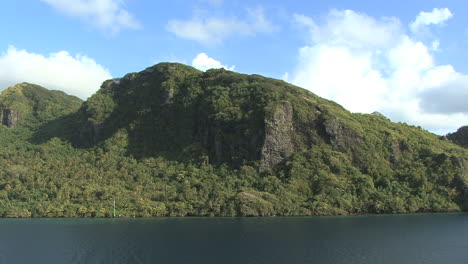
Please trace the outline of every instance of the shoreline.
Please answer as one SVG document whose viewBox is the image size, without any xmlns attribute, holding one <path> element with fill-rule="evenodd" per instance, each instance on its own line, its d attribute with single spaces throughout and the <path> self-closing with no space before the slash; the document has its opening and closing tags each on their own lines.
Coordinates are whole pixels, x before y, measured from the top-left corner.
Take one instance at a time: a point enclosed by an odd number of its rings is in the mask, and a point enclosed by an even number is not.
<svg viewBox="0 0 468 264">
<path fill-rule="evenodd" d="M 262 218 L 267 219 L 290 218 L 325 218 L 332 217 L 341 218 L 339 217 L 348 218 L 357 217 L 380 216 L 403 216 L 405 215 L 410 216 L 431 215 L 438 214 L 442 215 L 449 214 L 461 214 L 468 213 L 468 211 L 438 211 L 432 212 L 394 213 L 372 214 L 361 214 L 339 215 L 307 215 L 285 216 L 169 216 L 147 217 L 119 216 L 121 217 L 0 217 L 0 220 L 5 219 L 71 219 L 69 220 L 78 219 L 103 219 L 101 220 L 108 219 L 196 219 L 234 219 L 232 218 L 241 219 L 247 219 Z"/>
</svg>

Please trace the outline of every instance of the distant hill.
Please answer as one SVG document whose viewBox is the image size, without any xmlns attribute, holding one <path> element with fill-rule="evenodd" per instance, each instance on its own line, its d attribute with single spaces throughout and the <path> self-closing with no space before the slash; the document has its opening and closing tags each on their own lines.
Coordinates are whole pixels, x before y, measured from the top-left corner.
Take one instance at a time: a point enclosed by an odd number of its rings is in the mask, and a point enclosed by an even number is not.
<svg viewBox="0 0 468 264">
<path fill-rule="evenodd" d="M 353 114 L 334 102 L 321 98 L 306 90 L 278 80 L 255 75 L 246 75 L 220 69 L 203 72 L 182 64 L 161 63 L 139 72 L 104 82 L 100 90 L 83 103 L 77 98 L 29 84 L 20 84 L 28 88 L 10 88 L 2 93 L 0 101 L 5 126 L 0 126 L 0 201 L 6 201 L 0 209 L 0 216 L 19 217 L 108 217 L 112 215 L 111 202 L 116 199 L 119 214 L 123 216 L 256 216 L 281 215 L 347 215 L 351 214 L 450 211 L 463 211 L 463 191 L 468 181 L 468 151 L 420 128 L 401 123 L 393 123 L 380 114 Z"/>
<path fill-rule="evenodd" d="M 51 91 L 37 85 L 26 83 L 22 83 L 5 89 L 0 95 L 0 112 L 2 124 L 10 127 L 25 126 L 31 128 L 36 128 L 37 126 L 71 113 L 76 112 L 82 103 L 82 100 L 74 96 L 68 95 L 61 91 Z"/>
<path fill-rule="evenodd" d="M 447 138 L 449 139 L 455 143 L 463 147 L 468 148 L 468 126 L 462 126 L 464 127 L 460 127 L 456 132 L 447 134 Z"/>
</svg>

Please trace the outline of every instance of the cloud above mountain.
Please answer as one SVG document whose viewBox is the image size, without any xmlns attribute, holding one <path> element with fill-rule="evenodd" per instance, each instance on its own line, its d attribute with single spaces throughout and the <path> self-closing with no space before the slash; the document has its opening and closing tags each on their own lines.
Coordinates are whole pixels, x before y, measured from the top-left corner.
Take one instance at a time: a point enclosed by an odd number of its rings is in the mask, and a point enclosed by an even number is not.
<svg viewBox="0 0 468 264">
<path fill-rule="evenodd" d="M 294 70 L 286 74 L 288 81 L 308 89 L 321 96 L 338 102 L 351 111 L 369 113 L 375 111 L 382 112 L 393 120 L 419 125 L 434 132 L 443 134 L 449 131 L 453 131 L 462 124 L 468 124 L 468 105 L 460 98 L 467 98 L 468 90 L 468 77 L 456 71 L 452 65 L 439 65 L 435 62 L 434 53 L 440 43 L 436 38 L 428 44 L 418 40 L 411 32 L 417 31 L 422 27 L 441 24 L 451 18 L 452 14 L 449 9 L 435 9 L 431 12 L 421 12 L 407 28 L 399 19 L 392 17 L 377 18 L 350 10 L 331 10 L 323 20 L 318 21 L 301 14 L 294 15 L 294 23 L 308 31 L 308 44 L 298 50 L 298 61 Z"/>
<path fill-rule="evenodd" d="M 60 90 L 64 91 L 69 94 L 85 99 L 90 96 L 99 89 L 103 81 L 112 78 L 109 70 L 104 67 L 91 58 L 83 55 L 77 55 L 73 56 L 66 51 L 61 51 L 45 55 L 33 53 L 10 46 L 6 51 L 0 54 L 0 89 L 5 89 L 18 83 L 27 82 L 37 84 L 49 89 Z"/>
<path fill-rule="evenodd" d="M 185 20 L 173 19 L 168 22 L 166 29 L 170 32 L 181 38 L 196 41 L 204 45 L 211 46 L 220 44 L 227 38 L 239 36 L 253 36 L 260 33 L 266 34 L 270 34 L 278 30 L 280 28 L 269 20 L 265 15 L 263 8 L 259 7 L 255 8 L 250 8 L 246 9 L 246 19 L 240 19 L 236 17 L 223 17 L 211 16 L 204 12 L 197 12 L 191 19 Z"/>
<path fill-rule="evenodd" d="M 200 70 L 205 71 L 209 69 L 216 69 L 223 68 L 229 70 L 234 71 L 235 67 L 236 66 L 229 66 L 221 65 L 223 64 L 219 61 L 215 59 L 210 57 L 205 53 L 199 53 L 192 61 L 192 66 Z"/>
</svg>

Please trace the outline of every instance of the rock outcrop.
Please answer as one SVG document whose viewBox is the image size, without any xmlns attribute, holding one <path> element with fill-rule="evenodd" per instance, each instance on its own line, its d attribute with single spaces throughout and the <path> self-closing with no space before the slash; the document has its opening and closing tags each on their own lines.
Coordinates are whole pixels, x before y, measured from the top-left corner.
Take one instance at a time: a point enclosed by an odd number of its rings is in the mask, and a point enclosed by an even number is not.
<svg viewBox="0 0 468 264">
<path fill-rule="evenodd" d="M 167 104 L 173 98 L 174 92 L 173 84 L 170 82 L 164 82 L 161 86 L 161 100 L 162 104 Z"/>
<path fill-rule="evenodd" d="M 399 140 L 401 141 L 392 141 L 391 146 L 390 144 L 391 150 L 391 157 L 390 155 L 391 162 L 395 163 L 399 161 L 400 160 L 403 153 L 408 151 L 410 150 L 409 147 L 406 142 Z"/>
<path fill-rule="evenodd" d="M 271 168 L 284 161 L 294 153 L 293 131 L 294 133 L 293 118 L 293 106 L 289 103 L 285 103 L 277 107 L 271 119 L 265 121 L 265 137 L 263 146 L 261 152 L 261 160 L 260 171 Z"/>
<path fill-rule="evenodd" d="M 336 118 L 335 118 L 330 121 L 324 123 L 325 131 L 329 138 L 328 139 L 334 150 L 342 152 L 347 152 L 349 149 L 362 143 L 362 139 L 360 135 L 359 135 L 354 131 L 348 128 Z"/>
<path fill-rule="evenodd" d="M 17 111 L 10 109 L 3 109 L 3 111 L 1 111 L 0 118 L 2 120 L 2 124 L 6 126 L 11 128 L 15 127 L 17 122 L 19 118 L 19 115 Z"/>
<path fill-rule="evenodd" d="M 391 170 L 407 155 L 418 151 L 387 118 L 377 112 L 372 115 L 354 115 L 335 103 L 320 98 L 305 90 L 290 86 L 284 82 L 255 75 L 245 75 L 222 70 L 211 70 L 204 72 L 180 64 L 164 63 L 149 68 L 141 72 L 128 74 L 123 78 L 105 82 L 99 91 L 85 102 L 81 110 L 82 122 L 79 126 L 79 135 L 76 145 L 89 147 L 114 138 L 118 130 L 127 136 L 121 145 L 122 151 L 137 158 L 162 156 L 169 160 L 189 160 L 195 163 L 218 165 L 226 165 L 232 168 L 251 166 L 262 172 L 273 168 L 280 169 L 294 154 L 327 147 L 327 151 L 340 152 L 359 169 L 366 172 L 373 170 L 373 159 L 387 159 L 379 164 Z"/>
</svg>

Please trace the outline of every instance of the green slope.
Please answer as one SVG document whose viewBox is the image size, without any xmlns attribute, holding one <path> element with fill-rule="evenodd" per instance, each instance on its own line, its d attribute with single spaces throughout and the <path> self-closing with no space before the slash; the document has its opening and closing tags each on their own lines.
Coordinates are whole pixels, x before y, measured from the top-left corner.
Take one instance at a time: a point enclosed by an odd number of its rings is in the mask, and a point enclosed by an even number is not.
<svg viewBox="0 0 468 264">
<path fill-rule="evenodd" d="M 117 201 L 118 213 L 123 216 L 187 216 L 341 215 L 369 213 L 395 213 L 463 210 L 463 192 L 468 179 L 467 163 L 468 151 L 420 128 L 390 121 L 381 115 L 353 114 L 334 103 L 285 82 L 256 75 L 245 75 L 223 70 L 200 71 L 182 64 L 162 63 L 140 72 L 104 82 L 100 90 L 78 108 L 62 111 L 55 118 L 24 119 L 21 126 L 0 128 L 0 216 L 97 217 L 111 216 L 113 198 Z M 35 117 L 46 115 L 44 108 L 33 108 Z M 21 137 L 14 132 L 21 129 L 34 131 Z M 5 96 L 4 101 L 23 102 L 15 97 Z"/>
<path fill-rule="evenodd" d="M 22 83 L 5 89 L 0 95 L 0 116 L 1 124 L 11 128 L 16 128 L 16 134 L 22 134 L 26 135 L 26 139 L 33 141 L 40 141 L 53 135 L 62 136 L 73 133 L 70 129 L 70 125 L 75 123 L 73 117 L 81 106 L 83 101 L 77 97 L 68 95 L 61 91 L 52 91 L 37 85 L 26 83 Z"/>
<path fill-rule="evenodd" d="M 75 113 L 82 103 L 82 100 L 76 97 L 68 95 L 61 91 L 50 91 L 40 86 L 27 83 L 21 83 L 4 90 L 0 95 L 0 109 L 3 117 L 3 112 L 13 111 L 12 112 L 16 121 L 9 125 L 12 127 L 26 127 L 33 130 L 49 121 L 55 120 L 68 114 Z M 8 119 L 6 116 L 1 120 Z M 7 125 L 8 121 L 2 124 Z"/>
</svg>

